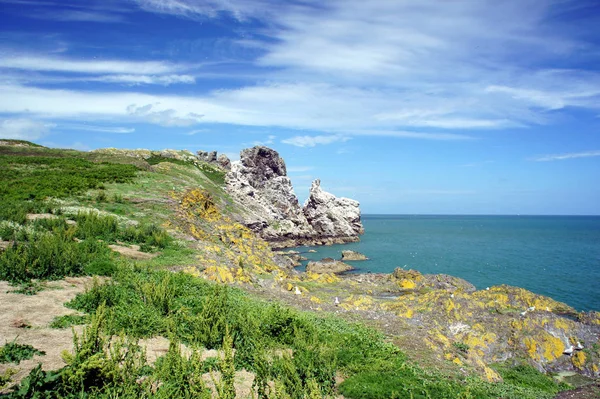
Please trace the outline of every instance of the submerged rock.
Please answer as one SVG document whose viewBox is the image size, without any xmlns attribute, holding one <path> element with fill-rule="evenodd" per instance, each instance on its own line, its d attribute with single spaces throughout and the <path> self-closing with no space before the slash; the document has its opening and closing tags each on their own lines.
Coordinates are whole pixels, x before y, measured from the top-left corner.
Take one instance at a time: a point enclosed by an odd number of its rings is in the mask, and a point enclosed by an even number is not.
<svg viewBox="0 0 600 399">
<path fill-rule="evenodd" d="M 353 270 L 355 269 L 352 266 L 332 258 L 325 258 L 320 261 L 313 261 L 309 262 L 306 268 L 306 273 L 319 273 L 317 274 L 332 273 L 337 274 Z"/>
<path fill-rule="evenodd" d="M 349 250 L 346 250 L 342 251 L 342 256 L 341 260 L 344 261 L 356 261 L 367 260 L 370 258 L 367 258 L 364 254 L 354 251 Z"/>
</svg>

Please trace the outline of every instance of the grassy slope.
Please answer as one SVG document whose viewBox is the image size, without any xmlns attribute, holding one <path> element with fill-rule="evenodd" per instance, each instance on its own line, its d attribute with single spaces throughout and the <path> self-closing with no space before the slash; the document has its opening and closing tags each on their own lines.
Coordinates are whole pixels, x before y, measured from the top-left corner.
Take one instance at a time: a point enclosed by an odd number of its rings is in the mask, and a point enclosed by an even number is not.
<svg viewBox="0 0 600 399">
<path fill-rule="evenodd" d="M 432 369 L 422 369 L 411 363 L 402 352 L 373 330 L 330 317 L 324 317 L 256 299 L 237 289 L 227 289 L 188 274 L 160 271 L 193 265 L 204 270 L 223 252 L 222 263 L 231 262 L 228 250 L 243 248 L 245 231 L 233 229 L 233 238 L 223 218 L 216 218 L 209 231 L 220 235 L 204 237 L 204 242 L 166 240 L 159 246 L 152 234 L 165 228 L 178 239 L 189 233 L 178 221 L 182 216 L 180 202 L 186 202 L 185 191 L 195 187 L 203 188 L 217 209 L 226 213 L 234 209 L 215 177 L 192 165 L 170 162 L 157 163 L 151 171 L 148 163 L 130 157 L 31 147 L 0 147 L 0 165 L 12 172 L 0 177 L 0 201 L 8 205 L 0 218 L 19 223 L 10 234 L 20 242 L 21 250 L 12 249 L 0 255 L 0 275 L 19 283 L 31 277 L 56 278 L 70 274 L 108 274 L 113 276 L 110 283 L 96 285 L 75 300 L 70 306 L 93 315 L 87 338 L 81 338 L 66 368 L 56 373 L 34 372 L 13 397 L 30 397 L 33 389 L 73 397 L 83 390 L 90 397 L 190 397 L 207 394 L 206 387 L 199 381 L 188 378 L 208 367 L 196 358 L 185 359 L 173 348 L 158 365 L 149 368 L 134 344 L 137 338 L 161 335 L 196 348 L 236 348 L 235 356 L 218 362 L 217 367 L 224 375 L 219 397 L 231 397 L 227 377 L 233 368 L 246 368 L 256 373 L 258 390 L 265 397 L 320 397 L 338 391 L 350 398 L 420 397 L 425 398 L 550 398 L 559 388 L 551 379 L 527 368 L 519 380 L 511 369 L 499 368 L 499 373 L 508 377 L 505 383 L 491 384 L 474 377 L 463 377 L 458 374 L 440 374 Z M 148 250 L 162 252 L 152 260 L 132 262 L 107 251 L 105 244 L 112 241 L 146 244 Z M 74 256 L 71 269 L 57 270 L 52 263 L 52 256 L 44 263 L 35 256 L 61 245 L 61 253 L 68 249 Z M 105 211 L 115 216 L 102 216 L 92 224 L 104 227 L 92 233 L 84 228 L 86 216 L 70 211 L 90 208 Z M 54 221 L 26 222 L 25 212 L 54 211 L 60 218 Z M 102 348 L 109 345 L 108 335 L 123 333 L 121 345 L 130 349 L 108 355 Z M 267 261 L 238 252 L 240 263 L 258 262 L 262 271 Z M 76 185 L 69 178 L 56 185 L 56 176 L 64 175 L 66 170 L 81 178 Z M 43 248 L 36 248 L 39 233 L 48 241 Z M 14 259 L 25 259 L 22 269 L 13 270 Z M 127 220 L 137 220 L 142 225 L 128 230 Z M 79 221 L 75 228 L 66 224 L 68 217 Z M 216 248 L 208 259 L 204 245 Z M 335 377 L 346 379 L 340 386 L 335 385 Z M 145 229 L 153 224 L 164 226 L 158 229 Z M 230 270 L 215 266 L 216 273 Z M 80 245 L 73 240 L 74 236 L 84 240 Z M 134 382 L 144 374 L 144 383 Z M 48 201 L 48 195 L 61 201 Z M 285 356 L 291 350 L 294 356 Z"/>
</svg>

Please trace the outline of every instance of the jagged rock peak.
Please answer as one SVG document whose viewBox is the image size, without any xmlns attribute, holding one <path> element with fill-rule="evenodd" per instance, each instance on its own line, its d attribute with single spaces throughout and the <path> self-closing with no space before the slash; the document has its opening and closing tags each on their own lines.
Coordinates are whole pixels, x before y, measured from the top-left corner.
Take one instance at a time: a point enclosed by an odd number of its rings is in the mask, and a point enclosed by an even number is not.
<svg viewBox="0 0 600 399">
<path fill-rule="evenodd" d="M 315 232 L 305 219 L 289 178 L 287 177 L 285 163 L 276 151 L 266 147 L 258 146 L 241 151 L 240 160 L 232 163 L 230 172 L 226 175 L 226 189 L 243 207 L 246 213 L 244 217 L 243 223 L 258 233 L 265 239 L 271 241 L 281 241 L 292 240 L 316 236 Z"/>
<path fill-rule="evenodd" d="M 320 236 L 327 237 L 348 237 L 357 236 L 364 233 L 364 229 L 361 222 L 360 213 L 359 202 L 348 198 L 339 198 L 323 190 L 320 185 L 320 180 L 316 179 L 312 184 L 309 196 L 304 205 L 303 212 L 308 222 Z"/>
<path fill-rule="evenodd" d="M 234 200 L 239 203 L 244 211 L 241 222 L 277 247 L 305 245 L 323 245 L 356 241 L 363 230 L 357 201 L 337 197 L 320 189 L 320 180 L 314 181 L 309 200 L 303 210 L 300 206 L 287 173 L 285 162 L 275 150 L 262 146 L 241 150 L 240 160 L 231 164 L 231 169 L 226 176 L 226 188 Z"/>
<path fill-rule="evenodd" d="M 280 156 L 278 152 L 267 147 L 261 146 L 256 146 L 254 147 L 242 150 L 240 154 L 240 162 L 252 176 L 249 176 L 254 187 L 258 187 L 266 181 L 281 176 L 287 176 L 286 166 L 284 161 Z"/>
</svg>

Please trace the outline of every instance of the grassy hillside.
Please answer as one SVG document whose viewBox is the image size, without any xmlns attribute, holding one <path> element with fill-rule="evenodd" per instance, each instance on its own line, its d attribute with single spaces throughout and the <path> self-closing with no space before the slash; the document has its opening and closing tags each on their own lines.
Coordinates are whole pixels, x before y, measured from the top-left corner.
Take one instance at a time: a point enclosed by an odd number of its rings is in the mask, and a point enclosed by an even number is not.
<svg viewBox="0 0 600 399">
<path fill-rule="evenodd" d="M 45 328 L 73 335 L 73 350 L 62 354 L 63 367 L 46 371 L 37 366 L 18 384 L 11 387 L 19 366 L 12 359 L 15 351 L 36 350 L 25 341 L 16 345 L 13 337 L 4 337 L 7 343 L 0 351 L 8 362 L 0 365 L 0 387 L 6 398 L 192 398 L 201 397 L 314 398 L 328 397 L 367 398 L 550 398 L 563 387 L 529 366 L 494 365 L 503 382 L 489 383 L 449 362 L 442 367 L 420 367 L 382 333 L 360 323 L 353 323 L 328 313 L 300 310 L 275 300 L 266 301 L 254 293 L 269 283 L 285 294 L 295 285 L 306 291 L 319 286 L 322 277 L 300 277 L 279 265 L 269 246 L 235 221 L 236 206 L 223 190 L 223 173 L 210 165 L 152 154 L 144 158 L 116 152 L 92 153 L 51 149 L 3 140 L 0 144 L 0 237 L 5 249 L 0 252 L 0 278 L 16 286 L 15 290 L 31 296 L 49 287 L 46 281 L 75 276 L 92 276 L 86 289 L 65 305 L 77 313 L 58 317 Z M 169 349 L 156 360 L 150 360 L 142 341 L 159 337 L 169 339 Z M 239 378 L 249 372 L 252 381 L 243 392 Z M 64 328 L 84 323 L 85 327 Z M 36 354 L 42 363 L 45 355 Z"/>
</svg>

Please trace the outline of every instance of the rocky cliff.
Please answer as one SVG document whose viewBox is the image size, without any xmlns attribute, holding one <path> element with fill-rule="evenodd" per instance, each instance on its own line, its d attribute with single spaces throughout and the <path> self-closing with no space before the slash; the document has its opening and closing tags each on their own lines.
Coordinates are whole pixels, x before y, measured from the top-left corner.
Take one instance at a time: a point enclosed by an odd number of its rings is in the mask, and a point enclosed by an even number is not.
<svg viewBox="0 0 600 399">
<path fill-rule="evenodd" d="M 323 245 L 356 241 L 364 231 L 360 220 L 359 202 L 349 199 L 337 197 L 320 189 L 320 181 L 316 180 L 311 188 L 310 195 L 304 207 L 300 206 L 287 173 L 284 161 L 275 150 L 260 145 L 241 151 L 240 160 L 232 163 L 231 168 L 226 177 L 226 189 L 244 210 L 242 222 L 275 247 L 286 247 L 300 245 Z"/>
</svg>

